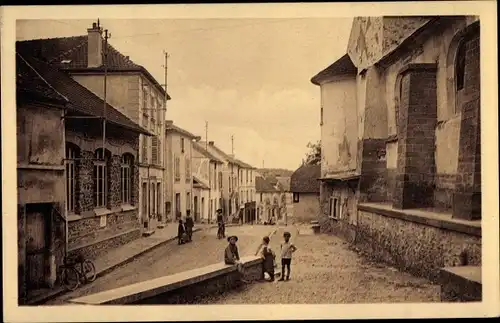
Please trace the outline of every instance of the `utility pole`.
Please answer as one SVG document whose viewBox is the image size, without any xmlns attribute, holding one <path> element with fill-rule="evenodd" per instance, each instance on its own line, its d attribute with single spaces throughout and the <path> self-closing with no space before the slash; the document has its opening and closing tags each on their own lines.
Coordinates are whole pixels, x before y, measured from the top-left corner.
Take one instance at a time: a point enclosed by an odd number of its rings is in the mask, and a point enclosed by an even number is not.
<svg viewBox="0 0 500 323">
<path fill-rule="evenodd" d="M 205 147 L 207 151 L 208 149 L 208 121 L 205 121 Z"/>
<path fill-rule="evenodd" d="M 104 42 L 104 46 L 102 50 L 103 59 L 104 71 L 104 80 L 103 99 L 104 103 L 103 114 L 103 141 L 102 146 L 103 158 L 105 157 L 105 153 L 106 131 L 106 125 L 107 103 L 107 51 L 107 47 L 108 39 L 111 38 L 111 34 L 108 35 L 108 31 L 106 28 L 105 33 Z M 98 28 L 100 28 L 100 23 L 98 19 Z"/>
<path fill-rule="evenodd" d="M 231 135 L 231 153 L 234 157 L 234 135 Z"/>
<path fill-rule="evenodd" d="M 262 168 L 264 168 L 264 160 L 262 160 Z"/>
</svg>

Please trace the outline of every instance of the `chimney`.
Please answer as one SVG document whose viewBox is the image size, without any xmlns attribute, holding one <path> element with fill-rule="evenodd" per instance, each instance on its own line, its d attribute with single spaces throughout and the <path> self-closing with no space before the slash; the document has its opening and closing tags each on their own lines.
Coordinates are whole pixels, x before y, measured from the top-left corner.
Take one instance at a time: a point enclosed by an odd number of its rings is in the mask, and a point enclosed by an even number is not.
<svg viewBox="0 0 500 323">
<path fill-rule="evenodd" d="M 173 120 L 166 120 L 165 123 L 165 125 L 172 125 L 173 124 Z"/>
<path fill-rule="evenodd" d="M 209 145 L 212 146 L 214 145 L 214 141 L 209 141 Z"/>
<path fill-rule="evenodd" d="M 102 64 L 102 47 L 103 43 L 102 36 L 102 29 L 97 23 L 93 23 L 91 28 L 87 29 L 88 33 L 88 66 L 86 66 L 90 68 L 95 67 L 100 67 Z"/>
</svg>

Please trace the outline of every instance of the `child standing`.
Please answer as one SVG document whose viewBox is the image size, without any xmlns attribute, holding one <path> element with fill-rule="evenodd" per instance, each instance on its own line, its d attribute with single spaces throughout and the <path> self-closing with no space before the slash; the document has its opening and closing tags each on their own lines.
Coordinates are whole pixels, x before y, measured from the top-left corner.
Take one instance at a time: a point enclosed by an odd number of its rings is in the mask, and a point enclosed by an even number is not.
<svg viewBox="0 0 500 323">
<path fill-rule="evenodd" d="M 291 234 L 288 232 L 284 232 L 283 236 L 285 241 L 281 245 L 281 277 L 278 281 L 284 281 L 285 279 L 285 266 L 287 269 L 286 281 L 290 279 L 290 274 L 291 268 L 290 270 L 291 265 L 292 255 L 297 249 L 290 241 Z"/>
<path fill-rule="evenodd" d="M 265 273 L 267 272 L 270 277 L 270 282 L 274 281 L 274 267 L 275 259 L 276 255 L 275 255 L 274 251 L 272 251 L 269 245 L 271 239 L 267 236 L 265 236 L 262 243 L 257 251 L 256 256 L 258 253 L 260 249 L 260 254 L 263 260 L 262 265 L 262 274 L 261 279 L 264 280 L 265 278 Z"/>
</svg>

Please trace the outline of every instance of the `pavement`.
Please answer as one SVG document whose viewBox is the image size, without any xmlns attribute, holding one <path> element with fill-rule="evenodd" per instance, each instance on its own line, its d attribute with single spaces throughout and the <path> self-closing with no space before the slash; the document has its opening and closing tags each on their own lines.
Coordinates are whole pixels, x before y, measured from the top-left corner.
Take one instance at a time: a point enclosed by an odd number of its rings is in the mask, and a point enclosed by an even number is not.
<svg viewBox="0 0 500 323">
<path fill-rule="evenodd" d="M 177 239 L 177 223 L 168 223 L 165 227 L 156 229 L 154 234 L 146 237 L 142 237 L 132 241 L 117 248 L 113 249 L 93 260 L 96 270 L 97 277 L 103 276 L 110 272 L 114 269 L 125 264 L 146 253 L 169 242 Z M 63 294 L 69 291 L 62 286 L 56 286 L 55 288 L 49 289 L 49 288 L 37 290 L 30 293 L 27 305 L 37 305 L 42 304 Z M 195 224 L 194 232 L 215 228 L 215 224 Z M 229 227 L 232 225 L 226 225 Z"/>
<path fill-rule="evenodd" d="M 82 285 L 76 290 L 57 295 L 44 301 L 42 305 L 64 305 L 72 299 L 132 284 L 178 273 L 214 264 L 222 261 L 224 250 L 228 243 L 226 239 L 216 239 L 216 229 L 213 225 L 203 227 L 207 229 L 194 234 L 192 243 L 178 245 L 176 241 L 166 239 L 168 235 L 165 231 L 161 233 L 165 238 L 161 239 L 159 232 L 147 238 L 142 238 L 135 242 L 136 249 L 132 253 L 130 246 L 118 248 L 116 249 L 126 249 L 130 258 L 118 264 L 119 258 L 124 256 L 108 257 L 107 264 L 111 263 L 116 264 L 112 269 L 107 270 L 107 273 L 90 283 Z M 263 236 L 272 234 L 277 228 L 260 225 L 237 225 L 227 227 L 225 235 L 237 235 L 239 238 L 237 242 L 241 257 L 254 255 L 258 245 L 261 241 Z M 148 246 L 155 244 L 158 246 L 145 251 L 136 245 L 145 244 L 146 239 L 151 242 Z M 110 266 L 96 260 L 96 266 L 100 264 L 101 271 Z M 166 241 L 162 243 L 152 241 L 153 239 Z M 136 255 L 131 257 L 131 253 Z"/>
</svg>

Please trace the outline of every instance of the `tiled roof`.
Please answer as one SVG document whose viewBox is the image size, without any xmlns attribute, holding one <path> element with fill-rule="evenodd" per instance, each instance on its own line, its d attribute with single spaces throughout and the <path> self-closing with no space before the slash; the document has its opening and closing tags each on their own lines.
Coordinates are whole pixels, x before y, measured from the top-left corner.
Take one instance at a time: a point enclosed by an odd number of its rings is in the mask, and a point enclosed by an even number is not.
<svg viewBox="0 0 500 323">
<path fill-rule="evenodd" d="M 209 151 L 211 149 L 212 149 L 219 155 L 223 157 L 225 159 L 230 163 L 232 163 L 238 165 L 238 161 L 237 163 L 236 160 L 228 154 L 223 151 L 214 144 L 212 145 L 208 144 Z M 206 141 L 199 141 L 198 143 L 203 147 L 205 147 L 206 143 Z"/>
<path fill-rule="evenodd" d="M 291 177 L 291 181 L 290 188 L 292 192 L 301 193 L 319 193 L 320 189 L 320 184 L 319 180 L 321 173 L 321 165 L 303 165 L 294 172 Z"/>
<path fill-rule="evenodd" d="M 61 103 L 65 104 L 69 102 L 67 98 L 56 90 L 45 80 L 39 74 L 33 67 L 18 54 L 16 56 L 16 93 L 22 97 L 29 96 Z"/>
<path fill-rule="evenodd" d="M 171 120 L 168 120 L 166 123 L 166 132 L 176 132 L 190 138 L 191 139 L 195 139 L 199 137 L 195 135 L 186 130 L 179 127 L 173 124 Z"/>
<path fill-rule="evenodd" d="M 23 61 L 31 66 L 45 82 L 51 86 L 54 90 L 58 92 L 69 100 L 67 107 L 70 111 L 81 113 L 92 116 L 103 116 L 104 108 L 104 101 L 96 95 L 80 84 L 64 72 L 59 70 L 55 67 L 32 57 L 27 57 L 23 55 L 17 55 L 16 65 Z M 131 120 L 109 104 L 107 104 L 106 115 L 107 121 L 130 130 L 150 135 L 149 132 Z"/>
<path fill-rule="evenodd" d="M 235 162 L 242 168 L 249 169 L 256 169 L 256 168 L 238 159 L 234 158 Z"/>
<path fill-rule="evenodd" d="M 256 191 L 257 193 L 262 192 L 278 192 L 278 191 L 269 181 L 262 177 L 256 177 L 255 182 Z"/>
<path fill-rule="evenodd" d="M 320 85 L 321 82 L 329 78 L 329 77 L 345 75 L 351 75 L 355 76 L 357 73 L 357 68 L 356 68 L 348 54 L 346 54 L 325 69 L 320 72 L 311 79 L 311 82 L 316 85 Z"/>
<path fill-rule="evenodd" d="M 195 142 L 193 144 L 193 148 L 197 151 L 205 156 L 210 159 L 217 162 L 218 163 L 223 163 L 223 161 L 207 150 L 206 151 L 205 146 L 201 146 L 199 143 Z"/>
<path fill-rule="evenodd" d="M 88 68 L 88 35 L 65 37 L 60 38 L 40 39 L 21 41 L 16 42 L 16 50 L 24 56 L 33 56 L 52 65 L 55 65 L 61 69 L 72 71 L 88 70 L 91 71 L 103 71 L 103 66 L 95 68 Z M 133 62 L 126 56 L 121 53 L 108 43 L 107 47 L 108 51 L 107 60 L 107 67 L 109 72 L 130 71 L 142 72 L 156 87 L 164 96 L 165 90 L 159 83 L 144 67 Z M 69 63 L 62 63 L 63 60 L 69 61 Z M 102 40 L 103 44 L 104 47 L 104 40 Z"/>
</svg>

